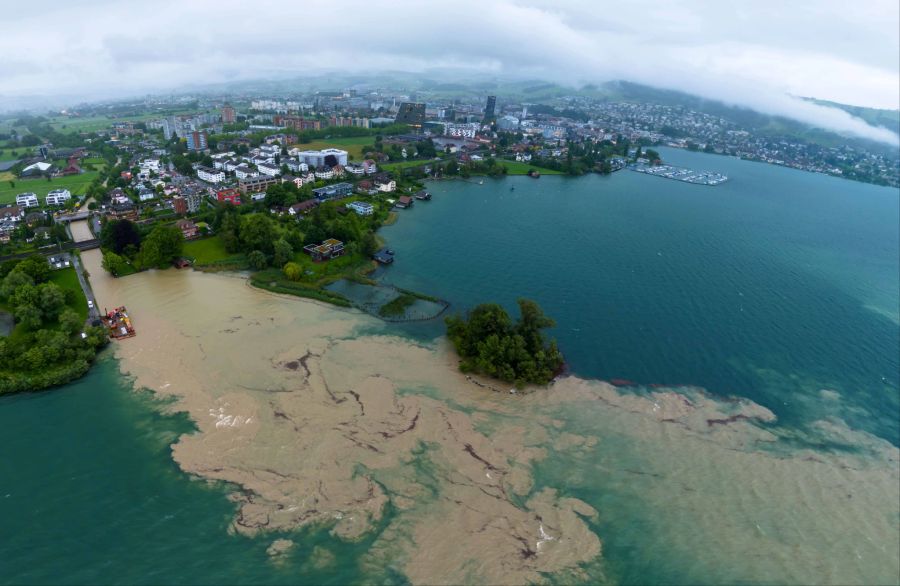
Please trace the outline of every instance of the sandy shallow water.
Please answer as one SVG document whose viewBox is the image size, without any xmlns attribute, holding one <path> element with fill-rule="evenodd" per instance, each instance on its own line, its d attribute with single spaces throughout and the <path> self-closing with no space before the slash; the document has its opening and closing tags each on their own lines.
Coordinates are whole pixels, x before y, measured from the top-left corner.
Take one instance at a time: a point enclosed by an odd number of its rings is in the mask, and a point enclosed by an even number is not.
<svg viewBox="0 0 900 586">
<path fill-rule="evenodd" d="M 692 556 L 699 575 L 801 583 L 895 582 L 900 579 L 898 451 L 887 443 L 830 421 L 821 423 L 820 432 L 858 446 L 854 454 L 780 448 L 782 437 L 770 427 L 774 415 L 749 401 L 717 401 L 697 389 L 666 389 L 640 394 L 623 392 L 606 383 L 569 377 L 524 397 L 490 392 L 473 384 L 456 370 L 454 357 L 441 339 L 425 346 L 391 333 L 391 328 L 364 314 L 255 290 L 241 276 L 167 270 L 112 279 L 101 270 L 99 250 L 83 254 L 101 308 L 126 304 L 139 334 L 114 348 L 122 369 L 135 378 L 135 384 L 176 400 L 172 408 L 188 412 L 199 431 L 180 437 L 172 452 L 184 472 L 239 485 L 234 531 L 254 537 L 310 525 L 329 526 L 337 539 L 355 540 L 377 529 L 381 532 L 367 557 L 373 568 L 395 566 L 414 583 L 509 583 L 608 580 L 603 568 L 603 515 L 592 498 L 573 498 L 573 486 L 636 492 L 634 497 L 662 510 L 656 542 L 670 554 Z M 623 445 L 635 467 L 624 467 L 608 448 Z M 552 474 L 535 474 L 562 461 L 580 464 Z M 273 555 L 281 555 L 291 545 L 273 540 Z"/>
</svg>

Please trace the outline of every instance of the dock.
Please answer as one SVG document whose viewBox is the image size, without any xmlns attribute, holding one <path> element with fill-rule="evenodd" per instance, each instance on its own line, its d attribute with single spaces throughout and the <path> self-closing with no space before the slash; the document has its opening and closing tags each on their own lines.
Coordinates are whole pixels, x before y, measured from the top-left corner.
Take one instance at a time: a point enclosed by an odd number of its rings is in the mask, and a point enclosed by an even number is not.
<svg viewBox="0 0 900 586">
<path fill-rule="evenodd" d="M 110 337 L 114 339 L 123 339 L 135 336 L 136 332 L 125 307 L 121 306 L 112 311 L 106 312 L 100 319 L 104 326 L 108 328 Z"/>
<path fill-rule="evenodd" d="M 720 173 L 708 171 L 698 171 L 690 169 L 668 165 L 661 165 L 653 166 L 641 164 L 628 165 L 629 170 L 641 173 L 675 180 L 698 185 L 707 185 L 711 186 L 718 185 L 728 180 L 727 176 Z"/>
</svg>

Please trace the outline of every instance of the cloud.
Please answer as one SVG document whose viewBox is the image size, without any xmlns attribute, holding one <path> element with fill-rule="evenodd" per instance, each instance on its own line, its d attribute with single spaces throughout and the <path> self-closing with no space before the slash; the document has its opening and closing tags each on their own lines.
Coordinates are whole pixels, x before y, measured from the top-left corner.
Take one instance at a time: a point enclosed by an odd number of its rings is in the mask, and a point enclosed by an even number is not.
<svg viewBox="0 0 900 586">
<path fill-rule="evenodd" d="M 71 95 L 110 97 L 167 91 L 196 84 L 331 72 L 431 71 L 439 68 L 483 72 L 512 77 L 538 77 L 570 85 L 621 79 L 684 91 L 896 145 L 897 132 L 873 127 L 841 111 L 812 104 L 789 96 L 804 95 L 858 105 L 900 109 L 900 7 L 895 0 L 875 0 L 850 7 L 838 0 L 797 3 L 767 0 L 752 3 L 696 0 L 615 2 L 528 0 L 458 0 L 448 5 L 405 0 L 387 2 L 310 0 L 306 1 L 160 0 L 152 3 L 123 0 L 92 0 L 77 3 L 50 0 L 34 11 L 7 11 L 0 43 L 0 96 Z"/>
</svg>

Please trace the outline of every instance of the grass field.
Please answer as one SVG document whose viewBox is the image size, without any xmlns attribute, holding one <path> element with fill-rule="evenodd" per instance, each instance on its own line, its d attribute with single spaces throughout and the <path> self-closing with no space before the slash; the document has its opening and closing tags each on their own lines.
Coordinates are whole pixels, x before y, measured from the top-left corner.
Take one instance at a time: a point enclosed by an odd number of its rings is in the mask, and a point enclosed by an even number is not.
<svg viewBox="0 0 900 586">
<path fill-rule="evenodd" d="M 185 242 L 182 254 L 186 257 L 193 258 L 196 265 L 201 266 L 223 261 L 237 260 L 241 259 L 245 255 L 231 253 L 227 252 L 221 239 L 218 235 L 213 237 Z"/>
<path fill-rule="evenodd" d="M 33 149 L 28 147 L 22 147 L 8 148 L 0 147 L 0 162 L 15 160 L 17 160 L 33 154 Z"/>
<path fill-rule="evenodd" d="M 92 171 L 76 175 L 54 178 L 48 182 L 45 178 L 31 179 L 22 179 L 6 178 L 0 185 L 0 204 L 14 203 L 17 194 L 28 192 L 33 192 L 41 198 L 54 189 L 65 188 L 69 189 L 73 196 L 83 195 L 86 191 L 89 184 L 98 176 L 100 172 Z M 10 186 L 10 180 L 14 182 L 15 186 Z"/>
<path fill-rule="evenodd" d="M 498 164 L 501 164 L 507 168 L 507 175 L 526 175 L 531 168 L 538 171 L 543 175 L 555 175 L 562 174 L 562 172 L 535 166 L 528 163 L 506 160 L 497 160 Z"/>
<path fill-rule="evenodd" d="M 82 320 L 87 320 L 88 312 L 87 302 L 79 282 L 74 268 L 69 268 L 59 269 L 52 272 L 49 281 L 56 284 L 65 291 L 73 291 L 72 301 L 66 304 L 67 306 L 77 312 Z"/>
<path fill-rule="evenodd" d="M 374 144 L 374 136 L 364 136 L 360 137 L 345 137 L 330 139 L 317 139 L 310 142 L 292 145 L 303 150 L 319 150 L 327 148 L 339 148 L 347 151 L 350 159 L 360 161 L 363 157 L 363 146 L 370 146 Z"/>
</svg>

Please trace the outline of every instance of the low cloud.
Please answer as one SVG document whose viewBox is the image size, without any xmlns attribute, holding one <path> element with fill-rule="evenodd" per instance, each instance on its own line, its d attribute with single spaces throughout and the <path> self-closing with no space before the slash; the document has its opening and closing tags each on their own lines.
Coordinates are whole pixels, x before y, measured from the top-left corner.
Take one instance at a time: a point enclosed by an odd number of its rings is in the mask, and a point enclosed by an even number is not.
<svg viewBox="0 0 900 586">
<path fill-rule="evenodd" d="M 379 3 L 355 0 L 291 2 L 256 0 L 251 4 L 227 0 L 160 0 L 156 2 L 93 0 L 76 3 L 51 0 L 36 11 L 7 12 L 0 44 L 0 97 L 79 95 L 94 98 L 163 92 L 190 85 L 342 71 L 353 73 L 396 71 L 424 72 L 441 68 L 517 77 L 537 77 L 573 86 L 619 79 L 683 91 L 842 132 L 893 144 L 900 142 L 896 130 L 873 127 L 847 113 L 791 97 L 801 95 L 872 107 L 900 109 L 900 7 L 895 0 L 877 0 L 848 8 L 845 2 L 790 3 L 771 1 L 749 3 L 709 2 L 703 0 L 618 2 L 515 0 L 460 0 L 444 6 L 406 0 Z"/>
</svg>

